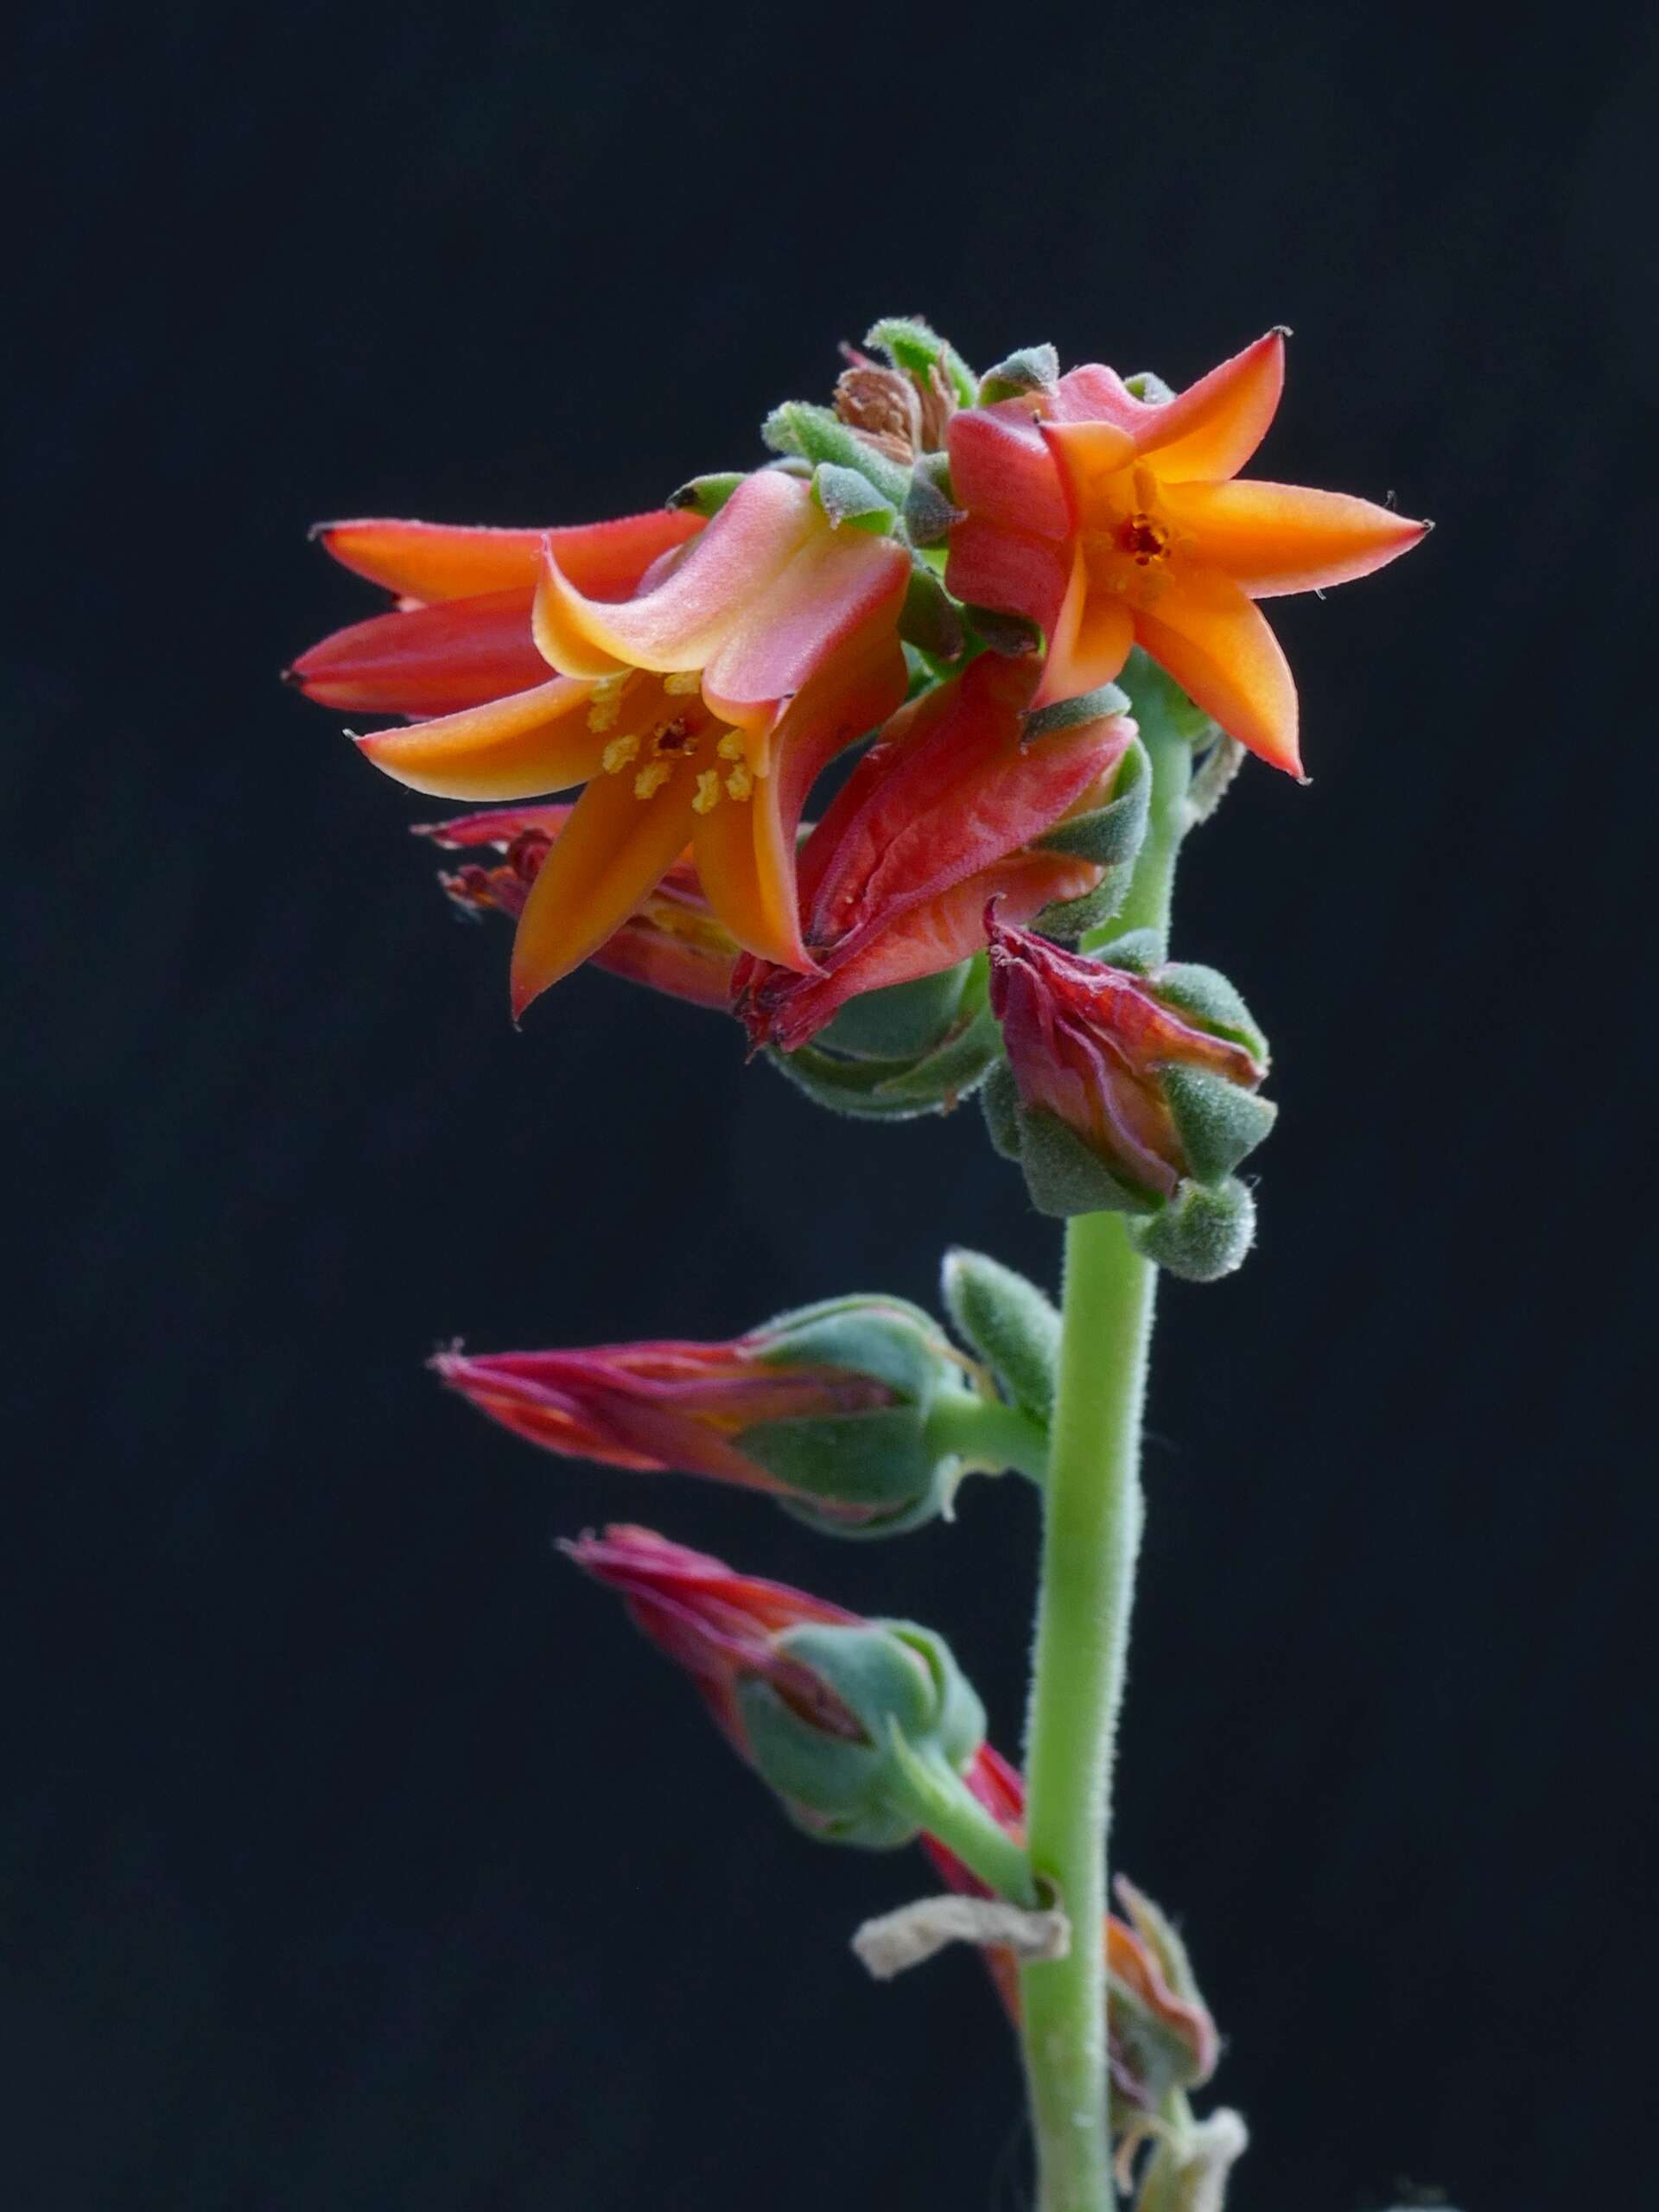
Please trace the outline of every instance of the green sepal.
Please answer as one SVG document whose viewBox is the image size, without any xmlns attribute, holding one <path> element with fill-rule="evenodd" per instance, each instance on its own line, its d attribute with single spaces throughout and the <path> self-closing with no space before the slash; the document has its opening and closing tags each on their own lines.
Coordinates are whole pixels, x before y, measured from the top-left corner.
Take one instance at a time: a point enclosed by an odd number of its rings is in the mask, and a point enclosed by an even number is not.
<svg viewBox="0 0 1659 2212">
<path fill-rule="evenodd" d="M 1134 397 L 1149 404 L 1166 404 L 1176 396 L 1173 391 L 1155 372 L 1146 371 L 1131 374 L 1124 379 L 1125 386 Z"/>
<path fill-rule="evenodd" d="M 1198 1182 L 1215 1184 L 1228 1177 L 1268 1134 L 1278 1115 L 1275 1104 L 1212 1071 L 1179 1064 L 1165 1064 L 1160 1071 L 1160 1080 L 1189 1168 Z"/>
<path fill-rule="evenodd" d="M 1183 690 L 1139 645 L 1132 649 L 1120 680 L 1130 696 L 1133 712 L 1144 736 L 1176 740 L 1198 749 L 1212 744 L 1222 734 L 1218 724 L 1194 703 Z"/>
<path fill-rule="evenodd" d="M 1024 616 L 963 602 L 962 612 L 976 639 L 986 647 L 1005 658 L 1020 658 L 1044 653 L 1046 646 L 1041 626 Z"/>
<path fill-rule="evenodd" d="M 919 317 L 894 317 L 878 321 L 866 334 L 864 343 L 885 353 L 893 366 L 923 381 L 936 365 L 940 367 L 959 406 L 972 404 L 976 387 L 974 374 L 951 345 Z"/>
<path fill-rule="evenodd" d="M 901 639 L 925 652 L 933 662 L 948 664 L 959 659 L 966 645 L 966 633 L 957 606 L 931 569 L 919 563 L 912 566 L 898 625 Z"/>
<path fill-rule="evenodd" d="M 738 1451 L 791 1488 L 793 1497 L 779 1501 L 798 1518 L 823 1531 L 853 1536 L 884 1536 L 907 1531 L 937 1517 L 948 1500 L 947 1464 L 929 1448 L 923 1435 L 923 1419 L 913 1407 L 902 1406 L 840 1416 L 807 1418 L 760 1424 L 736 1434 L 732 1440 Z M 849 1518 L 847 1508 L 855 1514 L 872 1512 L 874 1518 Z M 807 1501 L 823 1499 L 821 1512 Z"/>
<path fill-rule="evenodd" d="M 851 1051 L 825 1049 L 829 1039 L 859 1033 L 858 1026 L 873 1019 L 867 1010 L 886 993 L 871 993 L 845 1007 L 819 1039 L 787 1054 L 770 1049 L 766 1056 L 787 1078 L 817 1103 L 854 1117 L 880 1120 L 911 1119 L 929 1112 L 947 1112 L 976 1090 L 1001 1055 L 1001 1033 L 988 1003 L 988 963 L 981 954 L 967 964 L 957 1007 L 948 1027 L 926 1048 L 909 1054 L 855 1056 Z M 922 991 L 919 984 L 891 987 L 894 994 Z M 888 1008 L 876 1008 L 875 1020 L 889 1019 Z M 892 1013 L 906 1018 L 910 1008 L 897 1005 Z"/>
<path fill-rule="evenodd" d="M 946 1311 L 957 1334 L 985 1360 L 1008 1400 L 1046 1425 L 1052 1415 L 1056 1390 L 1062 1324 L 1059 1312 L 1042 1291 L 1015 1271 L 985 1255 L 958 1247 L 946 1253 L 942 1269 L 942 1293 Z"/>
<path fill-rule="evenodd" d="M 987 405 L 1055 385 L 1060 373 L 1057 348 L 1046 343 L 1032 347 L 1018 349 L 984 372 L 978 385 L 977 398 L 979 404 Z"/>
<path fill-rule="evenodd" d="M 831 1366 L 869 1376 L 893 1390 L 906 1404 L 925 1410 L 942 1379 L 956 1380 L 956 1364 L 937 1323 L 924 1309 L 895 1297 L 854 1294 L 817 1303 L 776 1317 L 753 1333 L 766 1341 L 753 1355 L 760 1365 Z"/>
<path fill-rule="evenodd" d="M 1256 1210 L 1249 1190 L 1235 1178 L 1215 1186 L 1190 1180 L 1148 1221 L 1130 1224 L 1129 1235 L 1143 1255 L 1184 1280 L 1202 1283 L 1219 1280 L 1242 1266 L 1254 1240 Z"/>
<path fill-rule="evenodd" d="M 1033 926 L 1046 936 L 1075 941 L 1111 921 L 1126 898 L 1148 823 L 1151 785 L 1150 763 L 1138 741 L 1124 756 L 1113 786 L 1113 797 L 1105 806 L 1069 818 L 1034 842 L 1040 849 L 1085 858 L 1105 869 L 1096 888 L 1071 900 L 1053 902 L 1033 918 Z"/>
<path fill-rule="evenodd" d="M 1002 1156 L 1019 1161 L 1033 1205 L 1041 1212 L 1059 1219 L 1106 1210 L 1145 1215 L 1157 1206 L 1158 1199 L 1122 1180 L 1062 1122 L 1046 1109 L 1027 1107 L 1020 1098 L 1012 1071 L 1004 1060 L 997 1067 L 980 1093 L 993 1146 Z"/>
<path fill-rule="evenodd" d="M 1090 722 L 1128 713 L 1130 702 L 1128 696 L 1118 685 L 1109 683 L 1028 714 L 1024 717 L 1023 741 L 1028 743 L 1064 730 L 1080 727 Z"/>
<path fill-rule="evenodd" d="M 920 454 L 912 467 L 903 514 L 906 531 L 913 546 L 936 545 L 944 540 L 951 525 L 962 518 L 963 512 L 955 505 L 947 453 L 937 452 Z"/>
<path fill-rule="evenodd" d="M 664 503 L 671 509 L 692 511 L 708 518 L 717 513 L 750 473 L 739 471 L 710 474 L 696 477 L 679 487 Z"/>
<path fill-rule="evenodd" d="M 836 1736 L 804 1719 L 767 1682 L 754 1677 L 738 1682 L 736 1695 L 747 1745 L 757 1770 L 798 1824 L 822 1839 L 876 1850 L 893 1848 L 914 1840 L 921 1823 L 906 1771 L 908 1754 L 943 1762 L 959 1774 L 985 1740 L 984 1708 L 941 1638 L 912 1623 L 875 1621 L 855 1625 L 805 1624 L 782 1631 L 779 1648 L 819 1678 L 859 1722 L 862 1741 Z M 904 1738 L 906 1758 L 894 1757 L 894 1730 Z"/>
<path fill-rule="evenodd" d="M 1205 1030 L 1239 1045 L 1265 1067 L 1268 1058 L 1268 1044 L 1236 987 L 1222 972 L 1202 963 L 1173 963 L 1160 968 L 1155 982 L 1159 997 L 1194 1017 Z"/>
<path fill-rule="evenodd" d="M 909 982 L 867 992 L 848 1001 L 815 1041 L 820 1046 L 858 1058 L 896 1060 L 928 1052 L 934 1049 L 960 1014 L 973 963 L 968 959 L 950 969 Z"/>
<path fill-rule="evenodd" d="M 834 529 L 849 527 L 876 537 L 890 536 L 899 522 L 899 508 L 874 486 L 862 467 L 825 461 L 816 467 L 812 480 L 813 498 Z"/>
<path fill-rule="evenodd" d="M 1089 957 L 1101 963 L 1137 975 L 1147 975 L 1161 962 L 1164 946 L 1162 932 L 1150 925 L 1123 932 L 1090 950 Z"/>
<path fill-rule="evenodd" d="M 799 457 L 817 467 L 827 463 L 861 474 L 897 511 L 902 507 L 908 487 L 908 471 L 883 454 L 827 408 L 806 402 L 791 401 L 776 408 L 762 424 L 761 435 L 767 447 L 776 454 Z"/>
<path fill-rule="evenodd" d="M 1150 765 L 1143 747 L 1137 741 L 1128 748 L 1120 763 L 1110 800 L 1105 805 L 1065 819 L 1032 842 L 1037 849 L 1086 859 L 1108 868 L 1132 866 L 1141 849 L 1148 820 L 1151 781 Z"/>
<path fill-rule="evenodd" d="M 1017 1162 L 1020 1159 L 1020 1101 L 1017 1083 L 1007 1058 L 999 1060 L 990 1070 L 978 1094 L 992 1147 L 1002 1158 Z"/>
</svg>

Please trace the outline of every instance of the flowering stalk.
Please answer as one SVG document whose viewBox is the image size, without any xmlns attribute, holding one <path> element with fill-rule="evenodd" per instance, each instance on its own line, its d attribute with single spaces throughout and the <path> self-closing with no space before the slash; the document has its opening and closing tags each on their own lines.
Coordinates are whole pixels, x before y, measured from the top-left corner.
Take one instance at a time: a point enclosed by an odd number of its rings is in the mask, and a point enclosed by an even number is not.
<svg viewBox="0 0 1659 2212">
<path fill-rule="evenodd" d="M 1096 1211 L 1067 1223 L 1058 1382 L 1045 1491 L 1041 1576 L 1027 1734 L 1027 1845 L 1033 1873 L 1057 1891 L 1075 1928 L 1098 1925 L 1106 1908 L 1112 1764 L 1142 1516 L 1140 1448 L 1158 1268 L 1132 1244 L 1123 1214 Z M 1075 1942 L 1065 1960 L 1029 1963 L 1021 1970 L 1022 2044 L 1039 2169 L 1042 2212 L 1098 2212 L 1116 2203 L 1109 2120 L 1105 1989 L 1088 1947 Z M 1125 906 L 1114 926 L 1167 931 L 1175 859 L 1185 826 L 1191 750 L 1176 734 L 1149 716 L 1141 730 L 1154 769 L 1150 823 Z"/>
</svg>

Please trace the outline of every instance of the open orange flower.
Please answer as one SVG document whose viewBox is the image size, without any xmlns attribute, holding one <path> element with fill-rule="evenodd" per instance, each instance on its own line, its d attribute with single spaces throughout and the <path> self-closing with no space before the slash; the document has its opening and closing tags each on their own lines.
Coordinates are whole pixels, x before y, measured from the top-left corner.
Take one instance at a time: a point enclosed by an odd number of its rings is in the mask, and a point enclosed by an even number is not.
<svg viewBox="0 0 1659 2212">
<path fill-rule="evenodd" d="M 1236 480 L 1271 423 L 1283 387 L 1284 338 L 1273 331 L 1173 399 L 1140 399 L 1110 368 L 1088 365 L 1027 394 L 957 414 L 948 436 L 954 499 L 964 517 L 951 529 L 946 582 L 959 599 L 1026 616 L 1046 632 L 1048 658 L 1036 705 L 1080 695 L 1116 677 L 1137 642 L 1228 733 L 1272 764 L 1300 775 L 1296 690 L 1285 658 L 1255 600 L 1344 582 L 1381 567 L 1420 540 L 1428 527 L 1357 498 L 1254 480 Z"/>
<path fill-rule="evenodd" d="M 905 694 L 906 670 L 896 625 L 910 573 L 908 557 L 896 543 L 830 524 L 804 480 L 772 471 L 747 477 L 712 522 L 685 547 L 656 564 L 631 599 L 592 597 L 568 573 L 553 537 L 543 540 L 531 631 L 553 678 L 454 714 L 357 740 L 375 765 L 416 790 L 451 798 L 503 802 L 587 785 L 535 881 L 519 921 L 512 970 L 514 1012 L 610 939 L 690 845 L 710 906 L 741 945 L 781 965 L 810 969 L 797 916 L 792 846 L 807 791 L 827 760 L 889 714 Z"/>
</svg>

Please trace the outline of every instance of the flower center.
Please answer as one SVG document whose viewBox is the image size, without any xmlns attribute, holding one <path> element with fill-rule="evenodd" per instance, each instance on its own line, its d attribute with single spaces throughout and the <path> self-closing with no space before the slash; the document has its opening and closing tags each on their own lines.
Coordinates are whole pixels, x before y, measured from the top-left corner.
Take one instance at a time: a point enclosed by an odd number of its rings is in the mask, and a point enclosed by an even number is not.
<svg viewBox="0 0 1659 2212">
<path fill-rule="evenodd" d="M 700 671 L 675 672 L 656 678 L 632 670 L 596 686 L 588 715 L 588 727 L 597 734 L 613 731 L 601 751 L 601 768 L 608 776 L 632 772 L 633 796 L 642 803 L 653 799 L 686 769 L 695 775 L 692 811 L 707 816 L 724 799 L 741 804 L 752 798 L 758 768 L 750 761 L 743 733 L 717 722 L 702 700 Z"/>
<path fill-rule="evenodd" d="M 1128 599 L 1134 604 L 1150 607 L 1169 586 L 1173 557 L 1178 551 L 1175 531 L 1159 511 L 1156 479 L 1149 468 L 1139 465 L 1105 485 L 1082 539 L 1084 559 L 1093 587 Z"/>
</svg>

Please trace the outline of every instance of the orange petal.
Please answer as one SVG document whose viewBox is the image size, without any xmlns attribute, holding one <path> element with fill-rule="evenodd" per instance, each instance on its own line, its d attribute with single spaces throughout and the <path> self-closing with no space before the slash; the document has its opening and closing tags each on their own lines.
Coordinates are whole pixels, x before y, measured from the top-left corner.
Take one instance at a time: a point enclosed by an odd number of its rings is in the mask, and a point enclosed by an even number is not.
<svg viewBox="0 0 1659 2212">
<path fill-rule="evenodd" d="M 632 774 L 598 775 L 589 783 L 537 875 L 518 924 L 512 955 L 511 982 L 512 1012 L 518 1016 L 537 995 L 589 957 L 638 910 L 678 858 L 690 833 L 695 780 L 683 765 L 670 783 L 648 800 L 635 798 Z"/>
<path fill-rule="evenodd" d="M 312 533 L 345 566 L 398 594 L 426 602 L 536 586 L 543 536 L 551 537 L 563 569 L 577 589 L 599 597 L 620 596 L 633 589 L 653 559 L 690 537 L 702 526 L 701 518 L 683 511 L 661 509 L 592 524 L 543 531 L 450 525 L 383 518 L 319 525 Z"/>
<path fill-rule="evenodd" d="M 1161 501 L 1169 518 L 1191 536 L 1193 558 L 1234 578 L 1255 598 L 1331 586 L 1362 576 L 1395 559 L 1421 539 L 1429 526 L 1355 497 L 1250 479 L 1214 483 L 1166 484 L 1161 486 Z"/>
<path fill-rule="evenodd" d="M 1153 411 L 1135 435 L 1136 449 L 1152 461 L 1159 479 L 1168 481 L 1211 480 L 1232 478 L 1256 450 L 1275 412 L 1284 384 L 1284 334 L 1275 329 Z"/>
<path fill-rule="evenodd" d="M 596 772 L 605 741 L 587 727 L 592 686 L 559 678 L 483 706 L 416 725 L 358 736 L 354 741 L 376 766 L 414 790 L 435 796 L 467 800 L 500 801 L 540 795 L 584 780 Z"/>
<path fill-rule="evenodd" d="M 1033 703 L 1034 709 L 1084 694 L 1115 679 L 1121 671 L 1134 641 L 1134 623 L 1126 601 L 1116 594 L 1090 588 L 1082 552 L 1075 552 L 1065 597 L 1054 624 L 1043 677 Z"/>
<path fill-rule="evenodd" d="M 1239 585 L 1213 569 L 1196 569 L 1181 574 L 1160 597 L 1153 612 L 1135 611 L 1135 637 L 1145 649 L 1226 732 L 1270 764 L 1300 776 L 1295 686 L 1285 658 L 1268 623 Z"/>
<path fill-rule="evenodd" d="M 536 643 L 548 662 L 566 674 L 596 678 L 627 665 L 664 673 L 701 669 L 709 661 L 751 603 L 769 587 L 817 526 L 827 528 L 805 482 L 771 470 L 746 477 L 688 554 L 661 582 L 621 602 L 600 602 L 585 594 L 564 567 L 555 534 L 549 533 L 533 617 Z"/>
<path fill-rule="evenodd" d="M 814 964 L 802 944 L 798 912 L 792 836 L 785 835 L 780 815 L 776 776 L 756 779 L 751 800 L 742 804 L 723 797 L 709 813 L 694 818 L 692 836 L 698 875 L 711 907 L 744 950 L 784 967 L 809 972 Z"/>
</svg>

